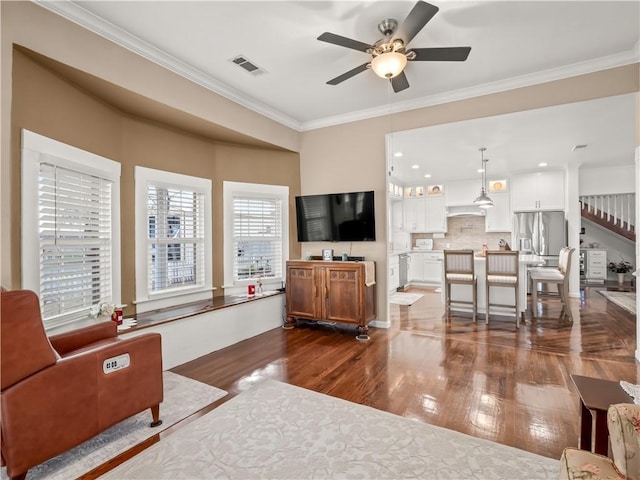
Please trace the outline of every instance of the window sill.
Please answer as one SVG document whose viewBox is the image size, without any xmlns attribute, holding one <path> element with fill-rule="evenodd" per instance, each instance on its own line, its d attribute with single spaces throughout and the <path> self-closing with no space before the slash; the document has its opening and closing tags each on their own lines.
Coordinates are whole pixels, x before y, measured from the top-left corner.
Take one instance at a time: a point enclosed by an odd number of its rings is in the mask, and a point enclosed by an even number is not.
<svg viewBox="0 0 640 480">
<path fill-rule="evenodd" d="M 124 320 L 134 320 L 136 325 L 126 328 L 119 327 L 118 332 L 120 334 L 128 333 L 175 321 L 209 312 L 271 297 L 284 294 L 284 292 L 274 291 L 267 291 L 262 294 L 257 294 L 253 296 L 243 295 L 228 295 L 215 297 L 174 307 L 164 308 L 143 313 L 128 317 Z"/>
</svg>

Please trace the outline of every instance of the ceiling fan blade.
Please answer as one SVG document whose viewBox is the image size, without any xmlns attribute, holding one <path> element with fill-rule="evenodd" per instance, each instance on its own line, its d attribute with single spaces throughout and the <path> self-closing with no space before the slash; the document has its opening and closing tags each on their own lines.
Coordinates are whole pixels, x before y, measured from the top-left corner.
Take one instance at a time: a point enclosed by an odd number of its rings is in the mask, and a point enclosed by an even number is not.
<svg viewBox="0 0 640 480">
<path fill-rule="evenodd" d="M 402 39 L 405 45 L 406 46 L 434 16 L 438 12 L 439 8 L 423 1 L 418 1 L 409 14 L 399 27 L 393 36 L 392 40 Z"/>
<path fill-rule="evenodd" d="M 341 75 L 330 80 L 326 83 L 330 85 L 336 85 L 362 72 L 367 70 L 369 63 L 365 63 Z"/>
<path fill-rule="evenodd" d="M 391 78 L 391 82 L 394 92 L 397 93 L 408 88 L 409 88 L 409 83 L 404 71 L 395 77 Z"/>
<path fill-rule="evenodd" d="M 465 61 L 471 51 L 471 47 L 444 47 L 440 48 L 415 48 L 410 50 L 416 53 L 416 57 L 411 61 Z"/>
<path fill-rule="evenodd" d="M 317 39 L 325 42 L 364 52 L 371 48 L 371 45 L 366 44 L 362 42 L 328 32 L 323 32 Z"/>
</svg>

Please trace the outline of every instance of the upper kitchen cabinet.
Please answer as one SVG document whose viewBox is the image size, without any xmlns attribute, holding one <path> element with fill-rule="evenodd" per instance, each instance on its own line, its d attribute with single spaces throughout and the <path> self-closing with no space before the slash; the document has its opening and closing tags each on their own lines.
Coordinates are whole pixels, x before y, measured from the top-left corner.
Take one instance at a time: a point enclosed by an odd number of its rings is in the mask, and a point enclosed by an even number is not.
<svg viewBox="0 0 640 480">
<path fill-rule="evenodd" d="M 530 174 L 515 175 L 511 177 L 511 197 L 512 209 L 514 212 L 521 211 L 544 210 L 564 210 L 565 206 L 565 198 L 564 175 L 563 171 L 550 171 Z"/>
<path fill-rule="evenodd" d="M 480 190 L 481 182 L 478 180 L 464 180 L 462 181 L 454 181 L 446 183 L 445 194 L 445 198 L 446 206 L 467 206 L 472 204 L 474 199 L 476 198 Z"/>
<path fill-rule="evenodd" d="M 425 198 L 423 197 L 404 198 L 404 230 L 411 232 L 426 232 L 426 215 Z"/>
<path fill-rule="evenodd" d="M 392 199 L 390 208 L 391 214 L 391 222 L 393 231 L 399 231 L 404 230 L 404 212 L 403 203 L 402 199 Z"/>
<path fill-rule="evenodd" d="M 485 228 L 486 232 L 511 232 L 512 228 L 512 223 L 509 198 L 509 194 L 506 192 L 490 192 L 490 197 L 493 201 L 494 207 L 486 209 L 485 224 Z"/>
<path fill-rule="evenodd" d="M 425 199 L 426 207 L 426 232 L 431 233 L 445 233 L 447 230 L 447 222 L 445 200 L 445 196 L 440 195 L 438 196 L 430 196 Z"/>
</svg>

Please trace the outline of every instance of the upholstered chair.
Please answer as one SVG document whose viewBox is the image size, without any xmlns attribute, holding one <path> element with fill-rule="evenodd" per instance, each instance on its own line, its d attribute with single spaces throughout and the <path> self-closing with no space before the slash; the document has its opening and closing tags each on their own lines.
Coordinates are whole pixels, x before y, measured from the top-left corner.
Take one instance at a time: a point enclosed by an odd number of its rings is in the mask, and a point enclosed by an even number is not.
<svg viewBox="0 0 640 480">
<path fill-rule="evenodd" d="M 618 404 L 609 406 L 607 420 L 610 439 L 612 460 L 605 456 L 574 448 L 565 448 L 561 458 L 560 465 L 559 480 L 581 480 L 585 479 L 594 480 L 640 480 L 640 405 L 632 404 Z"/>
<path fill-rule="evenodd" d="M 535 268 L 530 270 L 530 277 L 532 284 L 531 293 L 533 316 L 538 318 L 538 284 L 557 285 L 558 296 L 561 302 L 562 308 L 561 315 L 567 315 L 571 322 L 573 319 L 569 299 L 568 287 L 569 283 L 571 266 L 571 260 L 575 249 L 570 247 L 563 247 L 559 253 L 558 264 L 557 268 L 546 267 L 540 268 Z"/>
<path fill-rule="evenodd" d="M 159 425 L 159 405 L 163 399 L 161 340 L 160 334 L 145 334 L 126 340 L 118 339 L 116 324 L 111 320 L 49 338 L 46 334 L 41 317 L 39 300 L 35 293 L 27 290 L 0 291 L 0 308 L 1 354 L 0 358 L 1 458 L 10 479 L 24 478 L 29 469 L 78 445 L 117 423 L 149 408 L 154 425 Z M 118 369 L 108 369 L 116 357 L 122 360 L 128 359 L 128 365 Z"/>
<path fill-rule="evenodd" d="M 519 251 L 492 251 L 486 251 L 486 302 L 485 323 L 489 324 L 490 307 L 499 307 L 509 309 L 513 308 L 515 313 L 516 328 L 519 328 L 520 322 L 519 291 Z M 490 294 L 492 288 L 509 288 L 514 290 L 514 302 L 501 304 L 490 301 L 491 297 Z"/>
<path fill-rule="evenodd" d="M 444 276 L 446 316 L 450 318 L 452 304 L 466 304 L 471 306 L 472 310 L 473 321 L 476 322 L 477 310 L 477 281 L 474 268 L 474 254 L 473 250 L 444 250 Z M 451 292 L 453 284 L 466 285 L 471 288 L 471 301 L 463 300 L 452 298 Z"/>
</svg>

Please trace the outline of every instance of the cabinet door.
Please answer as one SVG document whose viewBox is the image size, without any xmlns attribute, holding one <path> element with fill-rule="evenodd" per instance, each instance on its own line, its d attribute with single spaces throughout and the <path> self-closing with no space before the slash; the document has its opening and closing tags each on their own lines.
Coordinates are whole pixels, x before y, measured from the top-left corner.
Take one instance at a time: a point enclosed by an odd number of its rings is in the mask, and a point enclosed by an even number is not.
<svg viewBox="0 0 640 480">
<path fill-rule="evenodd" d="M 512 228 L 512 222 L 508 194 L 506 193 L 492 193 L 490 196 L 494 203 L 494 207 L 486 209 L 485 224 L 485 228 L 486 232 L 511 232 Z"/>
<path fill-rule="evenodd" d="M 344 322 L 349 323 L 357 323 L 362 315 L 362 306 L 364 303 L 362 287 L 365 281 L 361 277 L 361 270 L 359 266 L 355 267 L 324 267 L 324 290 L 322 294 L 324 298 L 324 308 L 325 314 L 324 318 L 328 321 Z"/>
<path fill-rule="evenodd" d="M 405 230 L 412 232 L 424 232 L 426 228 L 425 198 L 421 197 L 419 198 L 406 198 L 404 201 L 404 208 L 405 214 L 404 216 Z"/>
<path fill-rule="evenodd" d="M 425 254 L 424 265 L 424 281 L 430 284 L 439 285 L 442 283 L 442 277 L 443 261 L 439 260 L 437 254 Z"/>
<path fill-rule="evenodd" d="M 420 282 L 423 281 L 424 273 L 424 253 L 418 252 L 413 252 L 409 254 L 409 260 L 408 277 L 409 281 L 416 281 Z"/>
<path fill-rule="evenodd" d="M 397 255 L 389 257 L 388 276 L 388 283 L 387 287 L 389 292 L 395 292 L 399 286 L 399 260 Z"/>
<path fill-rule="evenodd" d="M 564 174 L 561 170 L 522 175 L 516 175 L 511 178 L 512 206 L 512 211 L 541 210 L 564 210 L 565 205 L 564 196 Z"/>
<path fill-rule="evenodd" d="M 552 171 L 548 172 L 542 172 L 538 174 L 538 209 L 555 210 L 564 210 L 565 206 L 565 197 L 564 174 L 562 171 Z"/>
<path fill-rule="evenodd" d="M 510 189 L 511 193 L 512 207 L 512 211 L 526 211 L 537 210 L 538 195 L 537 176 L 535 173 L 530 175 L 516 175 L 511 178 L 511 185 Z"/>
<path fill-rule="evenodd" d="M 394 231 L 404 230 L 404 223 L 403 200 L 397 200 L 393 199 L 391 202 L 392 227 Z"/>
<path fill-rule="evenodd" d="M 314 266 L 310 263 L 307 265 L 301 263 L 287 266 L 287 284 L 286 292 L 287 316 L 314 319 L 319 318 L 320 314 L 318 301 L 319 287 L 314 271 Z"/>
<path fill-rule="evenodd" d="M 447 223 L 445 201 L 445 196 L 435 196 L 424 199 L 426 200 L 426 232 L 431 233 L 443 233 L 447 231 Z"/>
</svg>

